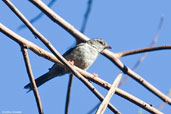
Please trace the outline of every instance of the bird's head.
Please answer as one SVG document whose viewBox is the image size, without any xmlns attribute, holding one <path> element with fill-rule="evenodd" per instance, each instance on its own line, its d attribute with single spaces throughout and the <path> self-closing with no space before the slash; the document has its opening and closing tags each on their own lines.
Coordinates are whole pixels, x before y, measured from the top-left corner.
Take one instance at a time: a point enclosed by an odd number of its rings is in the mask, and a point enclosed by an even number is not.
<svg viewBox="0 0 171 114">
<path fill-rule="evenodd" d="M 87 41 L 88 44 L 96 49 L 97 49 L 98 52 L 102 52 L 103 50 L 109 48 L 107 49 L 111 49 L 110 45 L 109 47 L 108 45 L 105 41 L 99 38 L 93 38 L 95 39 L 91 39 Z"/>
</svg>

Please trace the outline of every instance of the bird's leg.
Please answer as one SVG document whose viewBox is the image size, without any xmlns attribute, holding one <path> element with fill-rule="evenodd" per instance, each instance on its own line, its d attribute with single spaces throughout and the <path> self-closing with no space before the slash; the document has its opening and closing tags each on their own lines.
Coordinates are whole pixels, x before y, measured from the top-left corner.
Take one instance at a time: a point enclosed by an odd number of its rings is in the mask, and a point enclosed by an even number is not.
<svg viewBox="0 0 171 114">
<path fill-rule="evenodd" d="M 74 66 L 74 61 L 72 60 L 71 62 L 70 60 L 68 61 L 70 65 Z"/>
</svg>

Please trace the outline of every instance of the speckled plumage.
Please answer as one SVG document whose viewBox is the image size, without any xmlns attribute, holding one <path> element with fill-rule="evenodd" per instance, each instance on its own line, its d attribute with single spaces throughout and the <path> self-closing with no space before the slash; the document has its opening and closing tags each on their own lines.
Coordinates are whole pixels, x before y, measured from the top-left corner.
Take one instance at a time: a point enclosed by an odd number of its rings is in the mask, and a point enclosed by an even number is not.
<svg viewBox="0 0 171 114">
<path fill-rule="evenodd" d="M 110 48 L 109 47 L 105 41 L 101 39 L 97 38 L 89 40 L 87 42 L 81 43 L 70 49 L 66 52 L 63 55 L 66 60 L 70 61 L 74 61 L 74 65 L 84 70 L 87 70 L 93 63 L 96 59 L 99 53 L 106 48 Z M 58 64 L 57 63 L 53 65 L 52 68 L 49 69 L 49 72 L 46 73 L 35 80 L 38 87 L 49 80 L 57 76 L 63 75 L 67 73 L 69 73 L 69 71 L 64 65 Z M 24 88 L 32 90 L 31 85 L 29 82 Z"/>
</svg>

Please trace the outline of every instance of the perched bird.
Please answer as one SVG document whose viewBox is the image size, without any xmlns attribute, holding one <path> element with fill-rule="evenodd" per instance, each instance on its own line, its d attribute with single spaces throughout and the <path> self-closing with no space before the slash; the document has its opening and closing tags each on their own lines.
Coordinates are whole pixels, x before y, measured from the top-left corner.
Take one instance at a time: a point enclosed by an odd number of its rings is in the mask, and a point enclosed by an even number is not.
<svg viewBox="0 0 171 114">
<path fill-rule="evenodd" d="M 93 64 L 97 57 L 99 53 L 103 51 L 103 50 L 107 48 L 111 48 L 111 47 L 107 45 L 107 43 L 103 40 L 99 38 L 94 38 L 82 43 L 77 44 L 76 46 L 70 49 L 66 52 L 63 55 L 64 58 L 69 61 L 73 61 L 74 65 L 84 70 L 86 70 Z M 41 86 L 43 84 L 49 80 L 57 76 L 60 76 L 66 74 L 70 72 L 65 66 L 61 64 L 56 63 L 48 70 L 50 71 L 46 73 L 35 80 L 36 82 L 37 87 Z M 23 88 L 32 90 L 31 84 L 29 83 Z"/>
</svg>

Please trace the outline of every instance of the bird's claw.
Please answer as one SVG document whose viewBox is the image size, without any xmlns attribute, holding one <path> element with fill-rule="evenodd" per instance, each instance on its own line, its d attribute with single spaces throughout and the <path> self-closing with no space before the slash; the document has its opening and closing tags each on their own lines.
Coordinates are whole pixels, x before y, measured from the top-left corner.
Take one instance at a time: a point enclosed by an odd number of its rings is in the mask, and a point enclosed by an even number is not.
<svg viewBox="0 0 171 114">
<path fill-rule="evenodd" d="M 92 74 L 93 76 L 93 78 L 98 77 L 98 74 L 94 73 Z"/>
<path fill-rule="evenodd" d="M 74 61 L 69 61 L 71 60 L 68 61 L 70 65 L 74 66 Z"/>
</svg>

